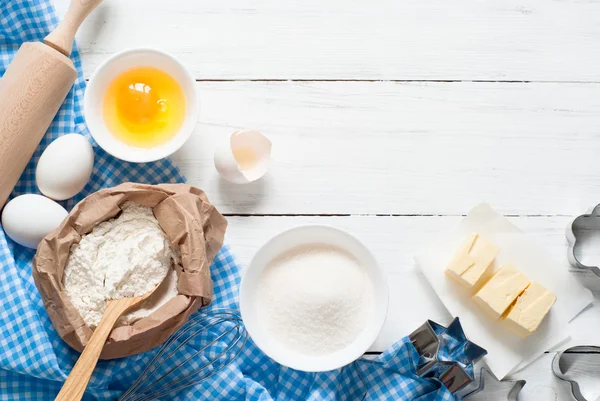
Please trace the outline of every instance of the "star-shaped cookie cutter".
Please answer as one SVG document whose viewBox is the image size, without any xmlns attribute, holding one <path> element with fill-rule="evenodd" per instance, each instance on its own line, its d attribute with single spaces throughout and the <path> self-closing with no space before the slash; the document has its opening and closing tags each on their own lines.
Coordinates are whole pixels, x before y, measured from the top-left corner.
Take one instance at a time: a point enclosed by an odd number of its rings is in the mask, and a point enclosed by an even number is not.
<svg viewBox="0 0 600 401">
<path fill-rule="evenodd" d="M 569 261 L 573 267 L 569 270 L 578 276 L 580 282 L 587 287 L 593 290 L 600 291 L 600 268 L 596 266 L 589 266 L 580 262 L 576 255 L 578 246 L 583 240 L 586 237 L 593 235 L 594 232 L 600 233 L 600 204 L 593 208 L 587 213 L 581 215 L 574 219 L 572 223 L 567 227 L 566 235 L 569 243 L 568 254 Z"/>
<path fill-rule="evenodd" d="M 510 388 L 506 396 L 507 401 L 517 401 L 520 392 L 526 384 L 526 380 L 498 380 L 486 367 L 482 367 L 480 371 L 479 380 L 479 384 L 477 388 L 472 391 L 466 394 L 461 398 L 466 399 L 484 391 L 486 384 L 493 383 L 493 387 L 494 386 L 502 385 L 503 387 Z"/>
<path fill-rule="evenodd" d="M 578 401 L 594 401 L 586 399 L 582 393 L 579 383 L 569 376 L 569 367 L 562 365 L 561 360 L 564 354 L 572 352 L 585 353 L 590 353 L 598 356 L 598 369 L 588 369 L 597 374 L 600 367 L 600 347 L 596 346 L 575 346 L 556 354 L 552 362 L 552 370 L 554 375 L 561 380 L 569 383 L 573 397 Z"/>
<path fill-rule="evenodd" d="M 486 350 L 467 339 L 460 322 L 459 318 L 455 318 L 449 326 L 445 327 L 435 322 L 429 320 L 408 336 L 420 356 L 417 368 L 417 374 L 422 377 L 436 377 L 447 387 L 450 392 L 454 393 L 463 388 L 474 380 L 473 369 L 473 364 L 487 354 Z"/>
</svg>

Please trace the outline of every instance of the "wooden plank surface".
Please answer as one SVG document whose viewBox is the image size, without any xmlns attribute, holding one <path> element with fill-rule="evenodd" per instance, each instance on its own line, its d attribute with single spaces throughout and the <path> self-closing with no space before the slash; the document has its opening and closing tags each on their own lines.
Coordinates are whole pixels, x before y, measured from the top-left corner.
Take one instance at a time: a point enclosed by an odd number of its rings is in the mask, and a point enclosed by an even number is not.
<svg viewBox="0 0 600 401">
<path fill-rule="evenodd" d="M 316 216 L 230 217 L 227 240 L 243 267 L 247 266 L 257 249 L 270 238 L 285 229 L 304 224 L 328 224 L 347 230 L 362 240 L 373 252 L 379 263 L 388 273 L 388 282 L 390 290 L 390 309 L 384 329 L 371 350 L 379 351 L 410 333 L 429 318 L 443 324 L 449 323 L 451 318 L 413 261 L 413 255 L 429 250 L 427 245 L 460 222 L 461 217 L 385 216 L 322 217 Z M 568 385 L 555 378 L 550 370 L 554 352 L 543 356 L 524 370 L 511 375 L 513 379 L 524 379 L 528 381 L 518 401 L 572 401 Z M 570 217 L 512 217 L 511 221 L 528 234 L 567 269 L 565 226 L 570 222 Z M 592 344 L 597 342 L 597 334 L 600 329 L 600 310 L 597 306 L 586 311 L 572 323 L 572 339 L 559 348 L 563 349 L 578 344 Z M 484 397 L 474 398 L 473 401 L 505 401 L 500 390 L 488 390 Z"/>
<path fill-rule="evenodd" d="M 78 40 L 86 61 L 84 67 L 87 76 L 110 54 L 129 47 L 157 47 L 171 52 L 183 60 L 198 79 L 350 79 L 419 80 L 600 81 L 598 50 L 600 46 L 600 2 L 591 0 L 506 0 L 502 1 L 438 0 L 376 0 L 366 3 L 361 0 L 334 1 L 308 0 L 227 0 L 190 1 L 186 0 L 106 0 L 79 31 Z M 67 7 L 68 0 L 55 0 L 61 15 Z"/>
<path fill-rule="evenodd" d="M 197 84 L 201 100 L 200 121 L 193 137 L 174 158 L 190 181 L 206 190 L 223 212 L 247 214 L 464 214 L 476 203 L 486 201 L 504 213 L 520 215 L 572 215 L 587 209 L 600 200 L 600 184 L 596 159 L 600 151 L 600 84 L 542 83 L 412 83 L 378 82 L 202 82 Z M 275 159 L 269 175 L 265 180 L 246 186 L 234 186 L 220 181 L 213 166 L 213 154 L 218 142 L 239 128 L 260 129 L 272 139 Z"/>
<path fill-rule="evenodd" d="M 362 240 L 372 251 L 380 264 L 388 273 L 388 282 L 390 290 L 390 309 L 386 323 L 379 338 L 373 346 L 372 351 L 382 351 L 389 345 L 410 333 L 429 318 L 444 324 L 449 323 L 452 317 L 447 312 L 412 258 L 419 253 L 430 251 L 427 245 L 434 242 L 457 225 L 462 217 L 420 216 L 376 216 L 332 217 L 310 216 L 242 217 L 230 216 L 226 242 L 231 245 L 242 266 L 247 266 L 255 252 L 271 237 L 284 230 L 298 225 L 309 224 L 323 224 L 332 225 L 347 230 Z M 512 222 L 524 231 L 567 269 L 569 265 L 567 258 L 567 244 L 565 236 L 565 229 L 571 217 L 516 217 L 510 218 Z M 563 347 L 594 341 L 595 335 L 600 329 L 600 309 L 591 309 L 574 321 L 573 340 Z"/>
<path fill-rule="evenodd" d="M 288 0 L 172 1 L 150 0 L 106 0 L 78 35 L 86 77 L 111 54 L 129 47 L 150 46 L 171 52 L 184 62 L 197 80 L 203 110 L 193 138 L 174 158 L 191 183 L 203 188 L 221 211 L 231 216 L 227 240 L 244 266 L 265 240 L 290 226 L 309 223 L 330 224 L 347 229 L 365 241 L 388 272 L 391 300 L 388 322 L 372 350 L 380 350 L 411 331 L 429 317 L 445 324 L 451 319 L 411 259 L 441 233 L 455 225 L 472 206 L 484 200 L 506 214 L 567 267 L 564 229 L 569 220 L 600 200 L 600 177 L 596 161 L 600 146 L 600 70 L 598 66 L 600 42 L 600 2 L 596 0 L 508 0 L 504 1 L 376 0 L 366 4 L 359 0 Z M 215 146 L 234 130 L 245 128 L 260 129 L 274 141 L 274 163 L 267 179 L 247 186 L 232 186 L 219 179 L 211 163 Z M 549 365 L 554 354 L 546 354 L 515 377 L 529 380 L 519 400 L 572 400 L 567 386 L 553 377 Z M 573 339 L 566 345 L 595 343 L 600 321 L 597 309 L 590 309 L 573 322 Z M 59 13 L 65 12 L 69 0 L 55 0 Z M 489 394 L 484 400 L 505 400 L 500 394 Z"/>
<path fill-rule="evenodd" d="M 542 356 L 530 365 L 526 372 L 519 372 L 506 379 L 519 380 L 526 380 L 526 384 L 519 394 L 518 401 L 574 401 L 573 397 L 568 384 L 554 377 L 549 368 L 556 353 L 549 353 Z M 468 398 L 468 401 L 507 401 L 507 392 L 511 388 L 491 383 L 489 383 L 483 392 Z"/>
<path fill-rule="evenodd" d="M 385 326 L 372 351 L 379 351 L 411 332 L 428 318 L 444 324 L 450 323 L 451 317 L 445 310 L 414 263 L 412 255 L 428 250 L 426 245 L 459 222 L 460 217 L 382 216 L 326 217 L 310 216 L 254 217 L 228 217 L 230 224 L 227 239 L 242 265 L 247 266 L 256 250 L 271 237 L 283 230 L 302 224 L 328 224 L 348 230 L 365 242 L 372 250 L 379 262 L 388 272 L 388 281 L 390 288 L 390 312 Z M 550 367 L 554 352 L 542 356 L 525 370 L 512 375 L 511 379 L 524 379 L 528 382 L 519 397 L 519 401 L 538 401 L 543 400 L 572 401 L 568 385 L 554 377 Z M 568 269 L 564 228 L 569 221 L 570 217 L 515 217 L 510 219 L 532 237 Z M 573 345 L 594 343 L 599 328 L 599 313 L 597 308 L 587 311 L 572 323 L 573 338 L 560 348 L 564 349 Z M 504 401 L 506 396 L 502 388 L 489 388 L 483 393 L 472 401 Z"/>
</svg>

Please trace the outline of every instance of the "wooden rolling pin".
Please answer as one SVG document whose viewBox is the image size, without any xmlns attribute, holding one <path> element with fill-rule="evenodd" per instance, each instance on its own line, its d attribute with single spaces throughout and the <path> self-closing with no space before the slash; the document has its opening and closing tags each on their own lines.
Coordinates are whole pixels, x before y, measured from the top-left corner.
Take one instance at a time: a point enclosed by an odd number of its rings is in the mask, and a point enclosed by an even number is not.
<svg viewBox="0 0 600 401">
<path fill-rule="evenodd" d="M 23 43 L 0 81 L 0 210 L 4 205 L 7 199 L 67 95 L 77 76 L 77 71 L 69 57 L 76 31 L 85 18 L 103 0 L 72 0 L 68 11 L 62 23 L 44 39 L 45 43 L 35 42 Z"/>
</svg>

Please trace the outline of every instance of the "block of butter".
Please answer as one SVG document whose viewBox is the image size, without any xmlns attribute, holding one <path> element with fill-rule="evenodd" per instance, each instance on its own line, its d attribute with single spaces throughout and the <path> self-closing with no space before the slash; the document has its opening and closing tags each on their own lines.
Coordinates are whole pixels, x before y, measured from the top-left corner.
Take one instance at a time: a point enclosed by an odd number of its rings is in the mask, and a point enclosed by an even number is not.
<svg viewBox="0 0 600 401">
<path fill-rule="evenodd" d="M 526 277 L 513 266 L 509 264 L 504 264 L 493 276 L 473 297 L 474 302 L 479 306 L 491 317 L 496 320 L 500 318 L 508 309 L 521 293 L 526 289 L 530 282 Z"/>
<path fill-rule="evenodd" d="M 532 282 L 518 299 L 513 307 L 508 312 L 502 323 L 510 330 L 523 338 L 525 338 L 535 332 L 557 299 L 555 295 L 537 282 Z"/>
<path fill-rule="evenodd" d="M 446 275 L 452 278 L 465 287 L 470 288 L 476 287 L 488 274 L 493 261 L 500 250 L 495 246 L 476 233 L 472 233 L 465 241 L 458 250 L 454 258 L 445 270 Z"/>
</svg>

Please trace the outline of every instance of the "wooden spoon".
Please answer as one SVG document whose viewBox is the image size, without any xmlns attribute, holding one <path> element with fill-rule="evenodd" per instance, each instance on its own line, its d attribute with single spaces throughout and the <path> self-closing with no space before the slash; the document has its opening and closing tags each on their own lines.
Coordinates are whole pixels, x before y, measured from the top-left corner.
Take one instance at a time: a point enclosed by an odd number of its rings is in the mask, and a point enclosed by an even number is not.
<svg viewBox="0 0 600 401">
<path fill-rule="evenodd" d="M 78 401 L 82 398 L 105 343 L 109 335 L 118 319 L 124 312 L 148 298 L 155 291 L 153 290 L 141 297 L 123 298 L 108 301 L 106 309 L 99 323 L 85 347 L 56 398 L 55 401 Z"/>
</svg>

